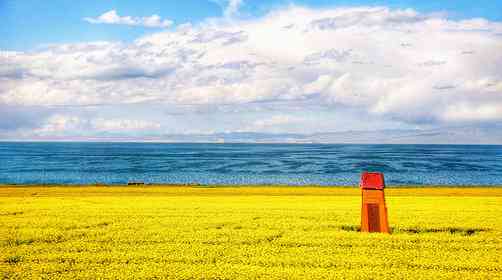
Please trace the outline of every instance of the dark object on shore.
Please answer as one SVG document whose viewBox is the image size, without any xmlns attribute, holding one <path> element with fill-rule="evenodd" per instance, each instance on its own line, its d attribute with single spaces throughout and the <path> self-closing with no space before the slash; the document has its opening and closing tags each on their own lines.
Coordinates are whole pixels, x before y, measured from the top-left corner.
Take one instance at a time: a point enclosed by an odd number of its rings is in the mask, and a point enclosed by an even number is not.
<svg viewBox="0 0 502 280">
<path fill-rule="evenodd" d="M 146 183 L 142 182 L 138 182 L 132 181 L 130 183 L 129 181 L 127 185 L 143 185 Z"/>
<path fill-rule="evenodd" d="M 387 208 L 385 203 L 384 188 L 385 188 L 384 177 L 382 173 L 374 172 L 362 172 L 360 186 L 362 193 L 362 201 L 361 224 L 361 232 L 375 232 L 390 233 L 388 222 Z"/>
</svg>

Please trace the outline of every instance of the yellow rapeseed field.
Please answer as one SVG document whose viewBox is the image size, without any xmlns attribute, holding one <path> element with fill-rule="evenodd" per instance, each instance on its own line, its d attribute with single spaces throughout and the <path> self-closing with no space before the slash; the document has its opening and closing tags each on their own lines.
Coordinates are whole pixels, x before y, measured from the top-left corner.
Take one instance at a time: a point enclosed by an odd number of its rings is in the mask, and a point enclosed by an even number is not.
<svg viewBox="0 0 502 280">
<path fill-rule="evenodd" d="M 0 276 L 7 279 L 254 279 L 354 279 L 371 278 L 404 279 L 491 279 L 502 278 L 502 188 L 414 188 L 386 189 L 390 225 L 393 231 L 392 235 L 358 232 L 360 213 L 360 191 L 356 188 L 300 187 L 176 187 L 172 186 L 118 187 L 16 187 L 0 186 Z"/>
</svg>

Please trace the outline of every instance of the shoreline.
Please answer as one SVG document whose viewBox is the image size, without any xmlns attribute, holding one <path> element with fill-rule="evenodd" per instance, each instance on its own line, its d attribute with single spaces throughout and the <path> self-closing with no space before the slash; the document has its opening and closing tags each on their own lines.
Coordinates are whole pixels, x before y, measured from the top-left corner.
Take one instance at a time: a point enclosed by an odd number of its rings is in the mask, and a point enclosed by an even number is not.
<svg viewBox="0 0 502 280">
<path fill-rule="evenodd" d="M 136 196 L 183 196 L 187 195 L 192 196 L 361 196 L 361 190 L 356 186 L 288 186 L 266 185 L 131 185 L 18 185 L 10 185 L 0 184 L 0 197 L 22 196 L 24 197 L 29 196 L 33 197 L 42 196 Z M 401 196 L 487 196 L 502 197 L 502 186 L 442 186 L 438 187 L 434 186 L 403 186 L 405 187 L 388 186 L 385 190 L 387 197 Z"/>
<path fill-rule="evenodd" d="M 264 187 L 281 188 L 355 188 L 359 189 L 359 185 L 297 185 L 275 184 L 198 184 L 194 183 L 194 184 L 148 183 L 135 183 L 121 184 L 103 184 L 99 183 L 95 184 L 81 184 L 35 183 L 34 184 L 0 183 L 0 188 L 5 187 L 82 187 L 141 187 L 145 188 L 152 187 L 175 187 L 198 188 L 260 188 Z M 460 188 L 458 189 L 467 188 L 502 188 L 502 185 L 438 185 L 440 184 L 420 185 L 411 184 L 409 185 L 386 185 L 384 189 L 399 189 L 418 188 L 416 189 L 425 188 Z"/>
</svg>

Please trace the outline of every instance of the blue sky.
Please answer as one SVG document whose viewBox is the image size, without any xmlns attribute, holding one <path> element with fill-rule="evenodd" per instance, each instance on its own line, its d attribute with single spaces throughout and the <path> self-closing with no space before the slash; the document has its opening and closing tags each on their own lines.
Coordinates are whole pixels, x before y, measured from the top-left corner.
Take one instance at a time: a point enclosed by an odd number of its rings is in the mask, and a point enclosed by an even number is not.
<svg viewBox="0 0 502 280">
<path fill-rule="evenodd" d="M 188 22 L 196 23 L 210 17 L 221 17 L 223 2 L 204 0 L 165 1 L 97 0 L 80 1 L 58 0 L 45 1 L 39 0 L 0 0 L 0 49 L 13 50 L 28 50 L 44 44 L 81 42 L 86 41 L 114 40 L 131 41 L 142 35 L 157 31 L 147 28 L 124 26 L 113 26 L 91 25 L 81 19 L 85 17 L 94 17 L 112 9 L 123 15 L 148 16 L 154 14 L 173 20 L 175 25 Z M 300 0 L 296 1 L 274 0 L 249 0 L 244 3 L 241 8 L 242 13 L 249 16 L 260 16 L 272 9 L 291 4 L 303 5 L 311 7 L 325 7 L 371 5 L 385 6 L 395 8 L 412 8 L 424 13 L 437 12 L 447 12 L 449 17 L 457 19 L 479 17 L 498 21 L 502 20 L 502 1 L 496 0 L 482 0 L 474 1 L 464 0 L 420 1 L 404 0 L 382 1 L 347 0 L 341 1 L 317 0 Z"/>
<path fill-rule="evenodd" d="M 0 113 L 9 118 L 0 118 L 0 139 L 93 139 L 101 137 L 160 137 L 172 134 L 203 134 L 243 132 L 278 133 L 321 133 L 325 132 L 402 130 L 445 131 L 451 127 L 469 127 L 472 135 L 502 121 L 502 1 L 408 1 L 324 1 L 204 0 L 166 1 L 70 1 L 0 0 Z"/>
</svg>

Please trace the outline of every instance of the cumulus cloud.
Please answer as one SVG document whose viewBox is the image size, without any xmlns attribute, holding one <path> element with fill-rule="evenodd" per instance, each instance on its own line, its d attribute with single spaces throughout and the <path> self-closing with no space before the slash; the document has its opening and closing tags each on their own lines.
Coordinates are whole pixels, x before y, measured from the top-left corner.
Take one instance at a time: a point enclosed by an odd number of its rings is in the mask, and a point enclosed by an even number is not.
<svg viewBox="0 0 502 280">
<path fill-rule="evenodd" d="M 502 23 L 482 19 L 452 20 L 440 15 L 427 15 L 408 9 L 402 10 L 383 7 L 363 7 L 320 9 L 290 6 L 273 11 L 261 18 L 224 20 L 212 19 L 197 25 L 185 25 L 139 38 L 132 43 L 100 42 L 55 45 L 32 52 L 0 52 L 0 106 L 39 106 L 49 108 L 57 106 L 107 106 L 107 110 L 119 111 L 122 106 L 136 104 L 145 108 L 154 106 L 183 115 L 183 110 L 172 109 L 190 107 L 190 114 L 197 114 L 199 108 L 212 108 L 212 113 L 230 107 L 241 111 L 252 110 L 257 119 L 267 119 L 264 114 L 281 116 L 313 112 L 319 109 L 334 112 L 355 112 L 353 119 L 365 116 L 364 120 L 393 121 L 411 125 L 502 122 Z M 142 19 L 121 17 L 113 13 L 93 20 L 106 22 L 146 22 Z M 240 122 L 241 127 L 251 124 L 258 130 L 281 124 L 282 117 L 276 117 L 273 123 Z M 230 121 L 219 119 L 213 122 L 215 127 Z M 236 0 L 231 8 L 237 10 L 241 2 Z M 120 121 L 107 127 L 122 127 Z M 89 126 L 96 131 L 99 126 Z"/>
<path fill-rule="evenodd" d="M 73 115 L 55 114 L 48 118 L 42 126 L 33 130 L 33 134 L 40 136 L 62 136 L 66 135 L 70 136 L 85 135 L 89 136 L 103 134 L 125 134 L 139 132 L 151 133 L 152 132 L 157 132 L 161 129 L 161 125 L 159 123 L 142 120 L 120 119 L 88 118 L 83 118 L 79 116 Z"/>
<path fill-rule="evenodd" d="M 152 28 L 165 28 L 170 27 L 173 23 L 172 21 L 167 19 L 163 19 L 159 16 L 155 14 L 147 17 L 141 17 L 121 16 L 114 10 L 110 10 L 95 18 L 89 17 L 85 17 L 83 20 L 93 24 L 112 24 L 121 25 L 140 26 Z"/>
</svg>

